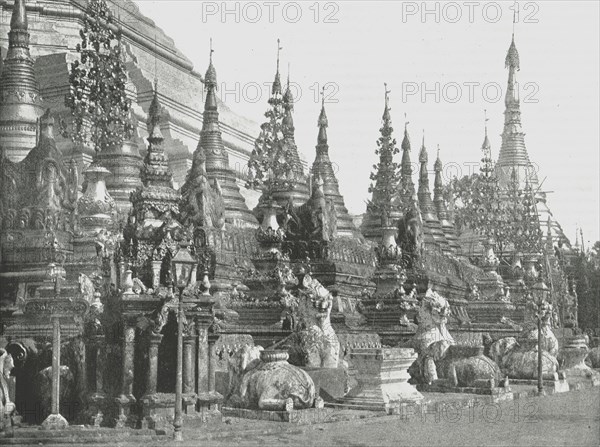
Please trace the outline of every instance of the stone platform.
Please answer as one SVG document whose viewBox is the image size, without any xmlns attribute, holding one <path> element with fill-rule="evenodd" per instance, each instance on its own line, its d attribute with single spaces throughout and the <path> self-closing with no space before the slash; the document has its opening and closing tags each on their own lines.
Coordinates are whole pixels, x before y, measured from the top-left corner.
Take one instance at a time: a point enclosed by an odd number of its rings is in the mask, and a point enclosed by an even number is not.
<svg viewBox="0 0 600 447">
<path fill-rule="evenodd" d="M 512 392 L 510 387 L 499 387 L 493 386 L 483 387 L 463 387 L 450 385 L 447 380 L 438 380 L 430 384 L 422 384 L 416 387 L 419 391 L 427 393 L 443 393 L 472 394 L 494 396 L 501 400 L 502 398 L 507 399 L 512 399 Z"/>
<path fill-rule="evenodd" d="M 285 422 L 297 424 L 311 424 L 327 422 L 334 412 L 333 408 L 312 408 L 299 410 L 285 411 L 274 411 L 251 409 L 228 407 L 222 407 L 222 413 L 223 417 L 232 417 L 277 422 Z"/>
<path fill-rule="evenodd" d="M 543 380 L 543 386 L 545 390 L 553 394 L 556 393 L 561 393 L 568 392 L 570 388 L 569 382 L 565 379 L 556 379 L 554 380 Z M 537 379 L 510 379 L 512 384 L 516 386 L 518 385 L 520 386 L 524 385 L 528 386 L 537 387 Z M 597 385 L 592 384 L 593 387 Z"/>
</svg>

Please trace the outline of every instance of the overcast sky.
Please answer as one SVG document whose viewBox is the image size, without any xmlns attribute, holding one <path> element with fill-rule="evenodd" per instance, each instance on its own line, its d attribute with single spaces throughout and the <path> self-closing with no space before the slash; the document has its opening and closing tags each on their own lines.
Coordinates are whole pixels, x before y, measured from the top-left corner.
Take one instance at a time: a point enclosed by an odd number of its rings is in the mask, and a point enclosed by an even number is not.
<svg viewBox="0 0 600 447">
<path fill-rule="evenodd" d="M 219 77 L 220 95 L 231 109 L 261 123 L 269 92 L 265 84 L 273 81 L 278 37 L 281 41 L 281 71 L 284 80 L 289 62 L 297 100 L 295 108 L 296 141 L 303 157 L 313 163 L 320 103 L 317 92 L 325 85 L 330 155 L 337 166 L 341 191 L 351 213 L 364 213 L 369 182 L 384 104 L 384 81 L 388 84 L 395 134 L 400 145 L 406 114 L 413 147 L 412 160 L 417 161 L 423 128 L 432 166 L 439 143 L 447 177 L 471 172 L 478 165 L 484 132 L 484 109 L 487 109 L 489 131 L 494 159 L 500 150 L 507 71 L 503 64 L 512 35 L 513 2 L 376 2 L 372 1 L 312 2 L 215 2 L 163 0 L 137 0 L 141 11 L 160 26 L 203 74 L 208 64 L 209 38 L 213 37 L 214 63 Z M 539 168 L 539 178 L 548 194 L 549 206 L 572 242 L 577 224 L 583 227 L 586 241 L 597 241 L 599 237 L 599 29 L 599 1 L 521 1 L 514 34 L 521 61 L 520 81 L 522 118 L 530 158 Z"/>
</svg>

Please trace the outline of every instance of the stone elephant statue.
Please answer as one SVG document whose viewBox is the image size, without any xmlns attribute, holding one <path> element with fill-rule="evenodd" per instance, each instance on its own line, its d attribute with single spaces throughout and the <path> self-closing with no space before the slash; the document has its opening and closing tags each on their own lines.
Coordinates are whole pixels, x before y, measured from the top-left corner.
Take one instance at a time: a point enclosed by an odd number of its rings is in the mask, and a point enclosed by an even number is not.
<svg viewBox="0 0 600 447">
<path fill-rule="evenodd" d="M 509 377 L 516 379 L 537 379 L 538 359 L 537 340 L 524 338 L 518 340 L 512 336 L 499 340 L 493 343 L 490 348 L 490 356 L 500 367 L 503 373 Z M 544 350 L 542 352 L 542 377 L 545 379 L 553 380 L 558 372 L 558 362 L 555 356 Z"/>
<path fill-rule="evenodd" d="M 322 404 L 322 400 L 316 397 L 316 391 L 314 383 L 310 376 L 303 370 L 287 362 L 288 353 L 284 351 L 267 351 L 260 347 L 246 345 L 231 357 L 229 363 L 229 390 L 226 400 L 228 405 L 246 408 L 276 411 L 281 410 L 290 411 L 294 409 L 305 409 Z"/>
</svg>

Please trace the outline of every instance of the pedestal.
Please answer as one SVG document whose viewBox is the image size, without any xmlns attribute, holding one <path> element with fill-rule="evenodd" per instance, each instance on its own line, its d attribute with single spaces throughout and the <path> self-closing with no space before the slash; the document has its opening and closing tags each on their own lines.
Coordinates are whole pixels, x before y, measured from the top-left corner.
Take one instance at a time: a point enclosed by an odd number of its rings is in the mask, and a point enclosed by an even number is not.
<svg viewBox="0 0 600 447">
<path fill-rule="evenodd" d="M 349 354 L 352 367 L 350 374 L 357 381 L 357 385 L 351 389 L 347 395 L 336 402 L 351 408 L 392 413 L 403 404 L 420 402 L 423 398 L 422 394 L 412 385 L 408 383 L 410 376 L 407 370 L 417 357 L 413 349 L 405 348 L 367 348 L 354 350 Z"/>
<path fill-rule="evenodd" d="M 591 376 L 598 373 L 585 364 L 585 360 L 590 351 L 584 337 L 573 337 L 565 341 L 565 345 L 560 349 L 557 358 L 561 372 L 564 371 L 567 377 L 580 376 Z"/>
</svg>

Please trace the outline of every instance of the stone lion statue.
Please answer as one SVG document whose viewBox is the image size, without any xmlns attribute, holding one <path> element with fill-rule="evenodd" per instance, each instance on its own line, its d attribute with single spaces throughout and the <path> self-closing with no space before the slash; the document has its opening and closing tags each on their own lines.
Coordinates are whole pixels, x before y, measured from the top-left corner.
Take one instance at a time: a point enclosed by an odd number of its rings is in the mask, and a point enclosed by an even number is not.
<svg viewBox="0 0 600 447">
<path fill-rule="evenodd" d="M 229 390 L 226 399 L 228 405 L 237 407 L 276 411 L 310 408 L 323 402 L 316 395 L 316 391 L 314 383 L 310 376 L 303 370 L 287 362 L 287 353 L 283 351 L 266 351 L 261 347 L 244 345 L 229 359 Z"/>
<path fill-rule="evenodd" d="M 414 364 L 410 367 L 409 372 L 415 381 L 423 383 L 431 383 L 438 378 L 436 363 L 443 359 L 449 347 L 455 344 L 454 339 L 447 329 L 446 325 L 450 312 L 450 306 L 447 300 L 432 289 L 428 289 L 421 303 L 418 313 L 419 326 L 412 340 L 411 344 L 419 355 Z"/>
<path fill-rule="evenodd" d="M 340 343 L 330 321 L 333 299 L 331 293 L 317 280 L 307 273 L 302 280 L 302 287 L 299 291 L 298 307 L 295 313 L 297 321 L 296 326 L 297 333 L 292 338 L 292 346 L 290 350 L 293 364 L 315 368 L 337 368 L 339 364 Z"/>
</svg>

